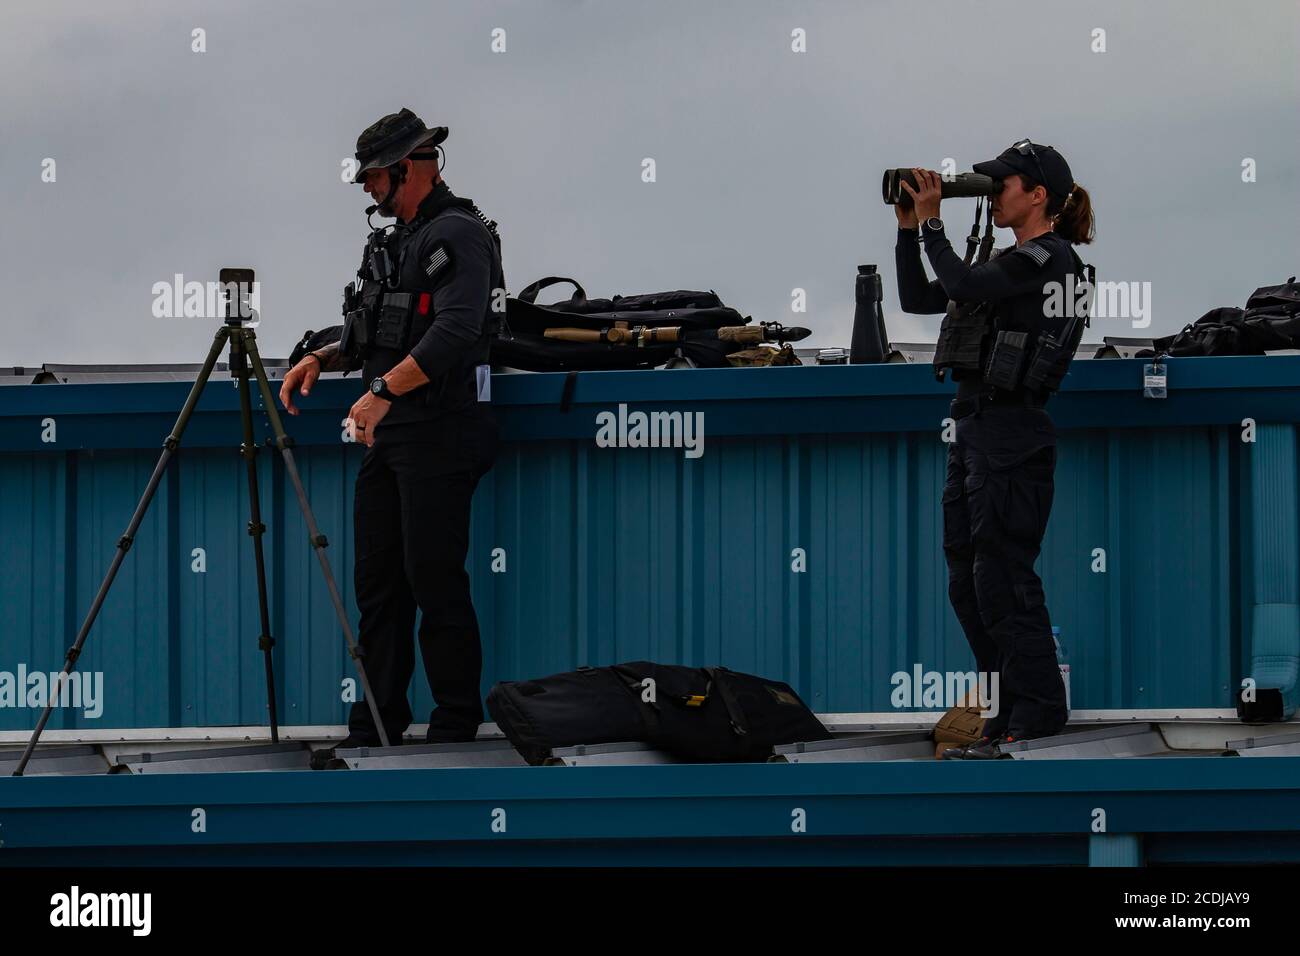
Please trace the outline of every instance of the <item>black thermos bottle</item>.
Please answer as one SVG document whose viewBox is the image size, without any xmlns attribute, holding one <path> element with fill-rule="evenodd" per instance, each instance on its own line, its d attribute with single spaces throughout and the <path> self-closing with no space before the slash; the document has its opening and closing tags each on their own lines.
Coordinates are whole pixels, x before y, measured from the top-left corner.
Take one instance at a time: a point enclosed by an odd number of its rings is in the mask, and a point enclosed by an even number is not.
<svg viewBox="0 0 1300 956">
<path fill-rule="evenodd" d="M 855 286 L 855 311 L 850 354 L 850 364 L 882 363 L 885 359 L 888 343 L 882 309 L 882 283 L 875 264 L 859 266 Z"/>
</svg>

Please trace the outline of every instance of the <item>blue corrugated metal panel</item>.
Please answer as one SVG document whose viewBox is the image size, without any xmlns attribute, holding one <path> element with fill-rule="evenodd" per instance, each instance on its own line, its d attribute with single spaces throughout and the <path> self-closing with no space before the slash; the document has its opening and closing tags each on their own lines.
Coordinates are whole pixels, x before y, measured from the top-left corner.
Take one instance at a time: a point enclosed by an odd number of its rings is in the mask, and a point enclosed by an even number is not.
<svg viewBox="0 0 1300 956">
<path fill-rule="evenodd" d="M 67 618 L 73 599 L 68 587 L 68 559 L 76 551 L 68 546 L 72 533 L 69 520 L 69 467 L 74 458 L 62 455 L 5 455 L 0 470 L 0 535 L 4 536 L 0 556 L 0 669 L 11 670 L 20 662 L 55 661 L 69 644 Z M 0 728 L 34 727 L 35 719 L 22 711 L 0 709 Z M 52 726 L 66 726 L 57 722 L 72 715 L 54 715 Z"/>
<path fill-rule="evenodd" d="M 102 609 L 93 641 L 88 642 L 78 665 L 79 671 L 104 673 L 104 710 L 100 726 L 146 726 L 169 717 L 168 703 L 176 689 L 170 681 L 172 602 L 176 559 L 169 522 L 177 487 L 171 483 L 160 491 L 152 519 L 142 525 L 134 545 Z M 67 587 L 73 598 L 62 646 L 68 646 L 100 586 L 105 569 L 154 464 L 146 456 L 131 452 L 112 450 L 78 455 L 71 474 L 74 522 L 66 560 Z M 61 653 L 52 658 L 28 662 L 29 667 L 58 671 Z M 77 725 L 78 713 L 74 708 L 60 711 L 71 727 Z"/>
<path fill-rule="evenodd" d="M 168 546 L 175 558 L 169 562 L 177 587 L 177 609 L 174 648 L 178 694 L 173 704 L 182 725 L 214 725 L 265 720 L 266 693 L 262 658 L 256 646 L 260 628 L 251 538 L 247 532 L 249 512 L 245 465 L 234 450 L 203 449 L 177 456 L 174 486 L 185 490 L 186 505 L 177 509 L 176 530 Z M 275 584 L 282 565 L 279 522 L 265 516 L 281 513 L 278 501 L 271 507 L 270 494 L 275 490 L 268 452 L 259 455 L 259 479 L 265 521 L 274 532 L 264 537 L 274 636 L 282 635 L 282 607 Z M 296 713 L 290 709 L 283 719 L 287 720 Z M 202 559 L 204 571 L 195 570 Z"/>
<path fill-rule="evenodd" d="M 820 711 L 887 710 L 895 671 L 971 669 L 971 657 L 947 603 L 938 504 L 946 448 L 939 435 L 949 392 L 921 366 L 633 373 L 583 373 L 571 412 L 557 409 L 562 375 L 496 376 L 493 388 L 507 443 L 476 497 L 469 566 L 485 644 L 485 683 L 636 657 L 728 666 L 786 678 Z M 1250 612 L 1242 600 L 1249 455 L 1238 424 L 1247 415 L 1293 427 L 1300 418 L 1300 359 L 1273 358 L 1171 360 L 1171 397 L 1162 403 L 1139 397 L 1140 361 L 1078 362 L 1052 411 L 1062 434 L 1055 504 L 1041 564 L 1053 619 L 1064 631 L 1076 708 L 1223 706 L 1250 655 L 1242 645 Z M 262 723 L 265 705 L 248 513 L 234 390 L 211 385 L 89 640 L 80 668 L 104 671 L 108 700 L 98 727 Z M 59 668 L 189 387 L 165 384 L 7 387 L 0 396 L 0 514 L 2 529 L 0 667 Z M 287 724 L 342 723 L 341 682 L 353 672 L 279 456 L 265 449 L 259 459 L 281 720 Z M 351 483 L 363 449 L 341 443 L 338 423 L 358 388 L 353 381 L 328 381 L 313 390 L 311 411 L 287 422 L 352 623 Z M 681 450 L 596 448 L 594 415 L 622 401 L 640 408 L 704 411 L 707 437 L 703 458 L 686 459 Z M 0 729 L 30 728 L 33 711 L 0 709 Z M 418 669 L 413 694 L 418 721 L 432 704 Z M 38 439 L 44 417 L 58 420 L 58 443 Z M 74 726 L 83 716 L 60 710 L 51 726 Z M 791 571 L 794 548 L 806 552 L 807 572 Z M 206 573 L 192 571 L 194 548 L 205 550 Z M 496 548 L 504 549 L 505 573 L 489 570 Z M 1106 573 L 1093 572 L 1094 549 L 1105 549 Z"/>
<path fill-rule="evenodd" d="M 341 703 L 343 679 L 356 679 L 316 556 L 308 544 L 308 532 L 290 482 L 280 462 L 276 461 L 275 510 L 262 519 L 275 529 L 276 547 L 280 555 L 275 581 L 267 580 L 273 594 L 278 659 L 275 665 L 284 690 L 279 707 L 286 724 L 345 723 L 348 706 Z M 330 542 L 327 552 L 355 634 L 358 622 L 352 579 L 352 482 L 363 452 L 355 446 L 336 446 L 298 450 L 295 456 L 306 493 L 312 502 L 318 525 Z M 247 604 L 255 601 L 256 585 L 251 566 L 247 576 Z M 256 630 L 249 630 L 250 642 Z"/>
</svg>

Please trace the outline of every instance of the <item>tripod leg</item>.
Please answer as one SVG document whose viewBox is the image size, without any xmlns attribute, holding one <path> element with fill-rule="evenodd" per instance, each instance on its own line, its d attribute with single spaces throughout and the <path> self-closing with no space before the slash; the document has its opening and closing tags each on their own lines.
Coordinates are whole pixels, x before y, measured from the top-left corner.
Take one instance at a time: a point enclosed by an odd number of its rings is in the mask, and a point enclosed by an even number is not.
<svg viewBox="0 0 1300 956">
<path fill-rule="evenodd" d="M 212 347 L 171 432 L 163 442 L 163 450 L 125 532 L 119 540 L 112 562 L 72 647 L 67 651 L 66 658 L 59 680 L 60 690 L 75 666 L 88 635 L 152 499 L 173 452 L 179 445 L 181 437 L 229 334 L 224 325 L 216 334 Z M 52 712 L 57 695 L 52 694 L 12 775 L 22 776 Z"/>
<path fill-rule="evenodd" d="M 325 551 L 328 541 L 318 528 L 292 453 L 292 440 L 285 433 L 256 344 L 252 330 L 246 330 L 245 344 L 275 438 L 276 447 L 280 450 L 308 529 L 310 542 L 319 560 L 331 599 L 345 636 L 350 655 L 354 662 L 365 698 L 382 744 L 385 748 L 390 744 L 368 681 L 362 658 L 354 636 Z"/>
<path fill-rule="evenodd" d="M 248 368 L 245 361 L 241 334 L 236 331 L 232 337 L 231 361 L 235 368 L 240 399 L 243 440 L 240 452 L 246 463 L 251 517 L 248 526 L 248 532 L 253 540 L 261 631 L 258 644 L 264 655 L 271 742 L 278 743 L 278 726 L 272 651 L 275 643 L 270 631 L 266 578 L 262 537 L 265 527 L 261 520 L 256 461 L 258 450 L 254 439 Z"/>
</svg>

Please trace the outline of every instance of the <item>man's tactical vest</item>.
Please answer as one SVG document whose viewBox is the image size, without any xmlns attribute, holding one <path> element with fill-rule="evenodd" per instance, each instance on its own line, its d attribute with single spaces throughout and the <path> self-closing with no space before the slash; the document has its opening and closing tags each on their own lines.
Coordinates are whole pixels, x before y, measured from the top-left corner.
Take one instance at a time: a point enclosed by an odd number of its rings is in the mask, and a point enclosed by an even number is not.
<svg viewBox="0 0 1300 956">
<path fill-rule="evenodd" d="M 406 288 L 402 276 L 404 250 L 413 245 L 421 231 L 448 209 L 462 209 L 474 215 L 490 232 L 500 261 L 500 239 L 495 222 L 487 219 L 472 201 L 454 196 L 440 183 L 440 192 L 421 205 L 419 212 L 409 223 L 379 227 L 368 236 L 357 278 L 344 289 L 344 322 L 338 348 L 348 359 L 365 361 L 367 376 L 385 373 L 404 359 L 431 326 L 434 318 L 431 289 Z M 424 405 L 437 405 L 450 387 L 468 386 L 473 391 L 475 365 L 487 364 L 490 341 L 496 330 L 490 308 L 482 332 L 463 368 L 450 372 L 442 383 L 431 383 L 417 399 Z M 452 383 L 458 372 L 466 381 Z"/>
</svg>

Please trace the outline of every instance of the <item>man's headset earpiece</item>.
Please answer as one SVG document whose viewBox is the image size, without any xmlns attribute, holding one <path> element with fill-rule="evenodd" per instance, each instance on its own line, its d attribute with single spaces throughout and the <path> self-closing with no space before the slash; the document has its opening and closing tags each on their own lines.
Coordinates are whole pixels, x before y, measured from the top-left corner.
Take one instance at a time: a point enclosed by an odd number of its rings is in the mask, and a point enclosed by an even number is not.
<svg viewBox="0 0 1300 956">
<path fill-rule="evenodd" d="M 389 174 L 390 182 L 389 189 L 386 196 L 379 202 L 366 208 L 367 219 L 382 206 L 391 201 L 397 190 L 406 180 L 406 168 L 402 163 L 420 160 L 431 159 L 438 162 L 439 175 L 445 167 L 445 153 L 440 145 L 435 145 L 434 152 L 412 153 L 386 168 Z"/>
<path fill-rule="evenodd" d="M 397 190 L 406 179 L 406 172 L 400 159 L 398 162 L 386 167 L 389 177 L 389 188 L 384 198 L 378 202 L 367 207 L 365 212 L 368 220 L 374 213 L 393 199 Z"/>
</svg>

